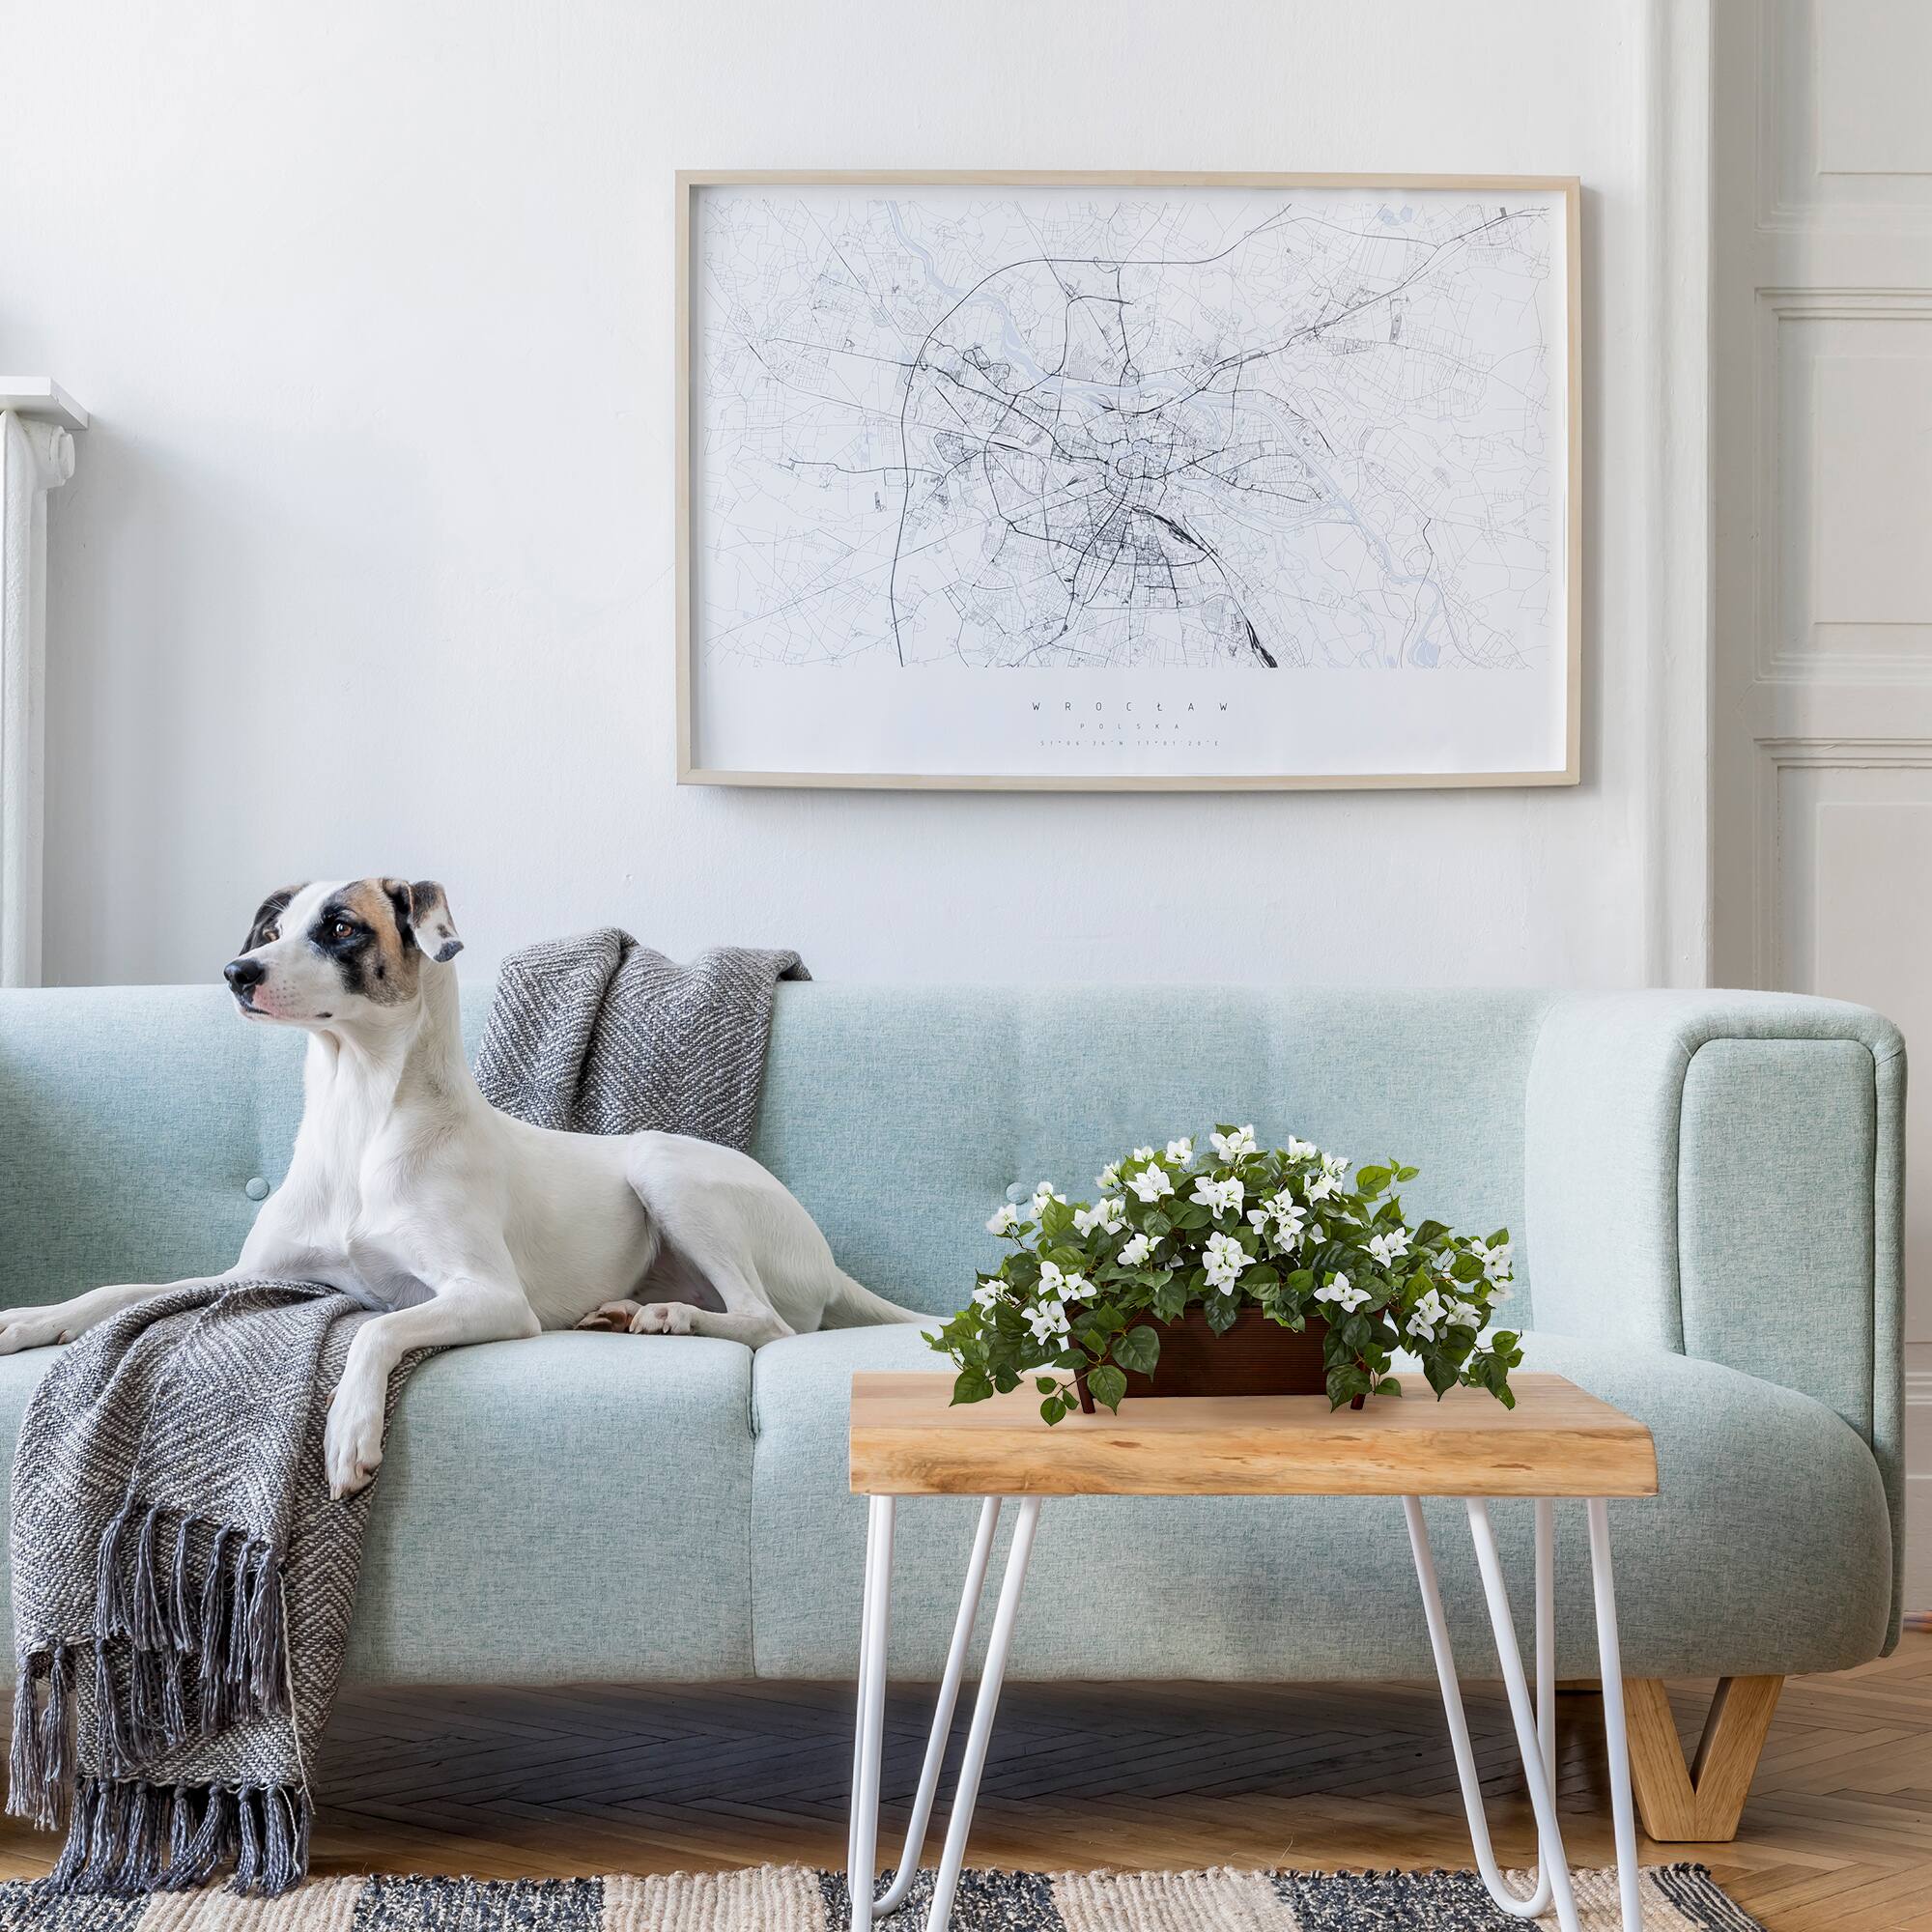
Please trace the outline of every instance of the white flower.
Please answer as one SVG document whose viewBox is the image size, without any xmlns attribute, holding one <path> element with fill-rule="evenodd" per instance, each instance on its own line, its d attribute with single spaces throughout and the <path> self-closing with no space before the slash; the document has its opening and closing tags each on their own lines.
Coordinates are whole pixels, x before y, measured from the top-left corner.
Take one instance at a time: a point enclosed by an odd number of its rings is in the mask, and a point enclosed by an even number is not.
<svg viewBox="0 0 1932 1932">
<path fill-rule="evenodd" d="M 972 1298 L 975 1303 L 983 1309 L 990 1309 L 1003 1298 L 1003 1285 L 994 1279 L 980 1283 L 974 1293 Z"/>
<path fill-rule="evenodd" d="M 1146 1263 L 1152 1254 L 1155 1242 L 1145 1232 L 1137 1232 L 1120 1250 L 1117 1259 L 1122 1264 L 1131 1267 L 1137 1267 Z"/>
<path fill-rule="evenodd" d="M 1291 1136 L 1286 1151 L 1288 1157 L 1292 1160 L 1305 1160 L 1318 1154 L 1320 1151 L 1315 1144 Z"/>
<path fill-rule="evenodd" d="M 1128 1186 L 1144 1203 L 1151 1203 L 1174 1192 L 1173 1183 L 1164 1168 L 1154 1164 L 1129 1178 Z"/>
<path fill-rule="evenodd" d="M 1305 1217 L 1302 1208 L 1285 1188 L 1271 1197 L 1264 1205 L 1275 1221 L 1278 1235 L 1284 1241 L 1291 1241 L 1300 1236 Z"/>
<path fill-rule="evenodd" d="M 1504 1240 L 1492 1247 L 1479 1238 L 1471 1240 L 1468 1251 L 1482 1264 L 1486 1277 L 1493 1285 L 1499 1285 L 1511 1279 L 1513 1261 L 1512 1243 Z"/>
<path fill-rule="evenodd" d="M 1444 1322 L 1451 1311 L 1433 1287 L 1418 1300 L 1408 1319 L 1406 1325 L 1409 1335 L 1422 1339 L 1435 1339 L 1437 1326 Z"/>
<path fill-rule="evenodd" d="M 1114 1162 L 1108 1164 L 1096 1178 L 1096 1185 L 1103 1193 L 1111 1191 L 1120 1184 L 1120 1163 Z"/>
<path fill-rule="evenodd" d="M 1027 1311 L 1025 1318 L 1037 1342 L 1045 1343 L 1069 1334 L 1069 1323 L 1064 1308 L 1060 1303 L 1047 1303 Z"/>
<path fill-rule="evenodd" d="M 1272 1221 L 1276 1245 L 1283 1251 L 1292 1250 L 1300 1242 L 1304 1226 L 1304 1211 L 1286 1190 L 1282 1190 L 1248 1214 L 1247 1218 L 1258 1231 L 1265 1234 L 1268 1223 Z"/>
<path fill-rule="evenodd" d="M 993 1216 L 985 1223 L 987 1232 L 997 1236 L 1004 1236 L 1009 1233 L 1022 1218 L 1016 1207 L 1009 1203 L 1005 1203 L 998 1208 Z"/>
<path fill-rule="evenodd" d="M 1203 1263 L 1209 1285 L 1224 1293 L 1232 1291 L 1249 1259 L 1239 1242 L 1229 1235 L 1217 1233 L 1209 1236 L 1203 1252 Z"/>
<path fill-rule="evenodd" d="M 1151 1160 L 1155 1158 L 1155 1150 L 1150 1146 L 1143 1146 L 1134 1149 L 1129 1158 L 1135 1160 Z"/>
<path fill-rule="evenodd" d="M 1351 1285 L 1347 1274 L 1338 1272 L 1332 1276 L 1326 1285 L 1317 1290 L 1315 1299 L 1338 1306 L 1346 1313 L 1350 1313 L 1372 1298 L 1370 1291 Z"/>
<path fill-rule="evenodd" d="M 1409 1236 L 1406 1230 L 1398 1228 L 1371 1237 L 1367 1245 L 1370 1253 L 1385 1268 L 1406 1253 L 1409 1245 Z"/>
<path fill-rule="evenodd" d="M 1224 1135 L 1217 1130 L 1210 1135 L 1210 1140 L 1216 1151 L 1224 1161 L 1234 1162 L 1258 1151 L 1252 1124 Z"/>
<path fill-rule="evenodd" d="M 1309 1238 L 1314 1242 L 1320 1243 L 1325 1239 L 1325 1230 L 1322 1224 L 1315 1223 L 1308 1230 Z"/>
<path fill-rule="evenodd" d="M 1087 1299 L 1093 1292 L 1091 1283 L 1078 1272 L 1063 1271 L 1059 1265 L 1050 1261 L 1041 1263 L 1039 1288 L 1040 1294 L 1056 1301 Z"/>
<path fill-rule="evenodd" d="M 1124 1203 L 1119 1196 L 1108 1196 L 1090 1207 L 1075 1209 L 1073 1216 L 1074 1228 L 1084 1236 L 1097 1228 L 1108 1236 L 1117 1233 L 1124 1223 Z"/>
<path fill-rule="evenodd" d="M 1218 1181 L 1204 1176 L 1198 1179 L 1190 1200 L 1208 1208 L 1217 1214 L 1240 1208 L 1244 1196 L 1244 1185 L 1236 1176 Z"/>
<path fill-rule="evenodd" d="M 1166 1145 L 1165 1155 L 1167 1159 L 1183 1165 L 1192 1160 L 1194 1153 L 1194 1144 L 1191 1136 L 1172 1140 Z"/>
<path fill-rule="evenodd" d="M 1040 1218 L 1046 1205 L 1050 1202 L 1057 1202 L 1065 1205 L 1066 1197 L 1055 1191 L 1053 1184 L 1049 1180 L 1038 1183 L 1030 1203 L 1029 1217 L 1037 1221 Z"/>
<path fill-rule="evenodd" d="M 1307 1199 L 1313 1205 L 1339 1192 L 1339 1181 L 1331 1173 L 1324 1171 L 1311 1178 L 1306 1187 Z"/>
<path fill-rule="evenodd" d="M 1445 1244 L 1440 1250 L 1429 1258 L 1429 1264 L 1435 1274 L 1444 1282 L 1453 1284 L 1453 1268 L 1459 1257 L 1453 1246 Z"/>
<path fill-rule="evenodd" d="M 1322 1154 L 1322 1171 L 1339 1180 L 1346 1175 L 1351 1163 L 1345 1157 L 1332 1154 Z"/>
</svg>

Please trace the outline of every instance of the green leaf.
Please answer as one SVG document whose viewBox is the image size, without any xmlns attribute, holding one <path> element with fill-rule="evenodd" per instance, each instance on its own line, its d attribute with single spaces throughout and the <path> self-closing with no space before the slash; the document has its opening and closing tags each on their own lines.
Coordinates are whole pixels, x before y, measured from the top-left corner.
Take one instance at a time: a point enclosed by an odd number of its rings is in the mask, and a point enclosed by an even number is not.
<svg viewBox="0 0 1932 1932">
<path fill-rule="evenodd" d="M 1116 1412 L 1126 1391 L 1125 1374 L 1111 1364 L 1103 1364 L 1090 1371 L 1087 1379 L 1089 1391 L 1095 1403 Z"/>
<path fill-rule="evenodd" d="M 1129 1329 L 1115 1340 L 1112 1350 L 1113 1360 L 1125 1370 L 1147 1376 L 1153 1375 L 1158 1361 L 1160 1347 L 1159 1337 L 1151 1327 L 1142 1324 Z"/>
<path fill-rule="evenodd" d="M 1357 1173 L 1356 1183 L 1357 1190 L 1362 1196 L 1372 1199 L 1380 1194 L 1392 1179 L 1392 1171 L 1388 1167 L 1378 1165 L 1362 1167 Z"/>
<path fill-rule="evenodd" d="M 976 1370 L 965 1370 L 955 1379 L 952 1401 L 952 1406 L 974 1403 L 989 1399 L 993 1393 L 993 1386 L 985 1375 Z"/>
<path fill-rule="evenodd" d="M 1049 1426 L 1057 1423 L 1067 1412 L 1069 1405 L 1065 1397 L 1056 1393 L 1040 1403 L 1040 1413 Z"/>
<path fill-rule="evenodd" d="M 1238 1318 L 1240 1311 L 1239 1295 L 1215 1293 L 1209 1296 L 1205 1304 L 1208 1324 L 1217 1336 L 1226 1333 Z"/>
<path fill-rule="evenodd" d="M 1326 1390 L 1332 1408 L 1338 1408 L 1357 1396 L 1370 1393 L 1370 1381 L 1367 1373 L 1354 1363 L 1350 1362 L 1329 1368 L 1326 1378 Z"/>
<path fill-rule="evenodd" d="M 1154 1290 L 1152 1305 L 1154 1313 L 1163 1321 L 1173 1321 L 1179 1320 L 1184 1312 L 1187 1303 L 1188 1292 L 1185 1282 L 1172 1276 Z"/>
<path fill-rule="evenodd" d="M 1375 1392 L 1379 1395 L 1384 1394 L 1399 1397 L 1403 1394 L 1401 1383 L 1398 1378 L 1385 1376 L 1376 1383 Z"/>
</svg>

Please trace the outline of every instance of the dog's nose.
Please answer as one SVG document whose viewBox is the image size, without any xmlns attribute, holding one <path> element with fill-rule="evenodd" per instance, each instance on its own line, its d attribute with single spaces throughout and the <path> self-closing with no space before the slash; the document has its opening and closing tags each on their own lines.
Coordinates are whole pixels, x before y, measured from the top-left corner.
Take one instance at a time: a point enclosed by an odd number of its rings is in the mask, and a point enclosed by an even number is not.
<svg viewBox="0 0 1932 1932">
<path fill-rule="evenodd" d="M 267 968 L 260 962 L 250 957 L 242 956 L 231 961 L 224 969 L 224 977 L 235 993 L 240 994 L 260 984 L 267 978 Z"/>
</svg>

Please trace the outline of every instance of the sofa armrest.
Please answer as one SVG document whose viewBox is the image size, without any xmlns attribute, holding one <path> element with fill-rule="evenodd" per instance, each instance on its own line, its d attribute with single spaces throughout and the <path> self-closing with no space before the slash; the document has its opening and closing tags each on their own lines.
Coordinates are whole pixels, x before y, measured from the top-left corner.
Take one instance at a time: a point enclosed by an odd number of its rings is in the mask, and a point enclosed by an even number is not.
<svg viewBox="0 0 1932 1932">
<path fill-rule="evenodd" d="M 1526 1097 L 1524 1267 L 1537 1329 L 1638 1342 L 1721 1363 L 1811 1396 L 1838 1413 L 1873 1449 L 1892 1515 L 1895 1571 L 1902 1528 L 1902 1239 L 1904 1046 L 1896 1028 L 1872 1010 L 1825 999 L 1776 994 L 1655 991 L 1566 997 L 1550 1009 L 1532 1055 Z"/>
</svg>

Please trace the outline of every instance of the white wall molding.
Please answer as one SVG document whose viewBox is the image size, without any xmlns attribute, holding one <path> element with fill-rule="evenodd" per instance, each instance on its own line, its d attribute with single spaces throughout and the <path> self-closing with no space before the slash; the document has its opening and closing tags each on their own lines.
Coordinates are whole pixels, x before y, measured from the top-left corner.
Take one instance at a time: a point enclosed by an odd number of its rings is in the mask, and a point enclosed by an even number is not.
<svg viewBox="0 0 1932 1932">
<path fill-rule="evenodd" d="M 1652 985 L 1703 986 L 1713 978 L 1709 753 L 1713 666 L 1711 355 L 1713 47 L 1712 0 L 1649 0 L 1642 45 L 1643 169 L 1648 217 L 1646 385 L 1654 401 L 1646 498 L 1647 731 L 1648 747 L 1645 980 Z"/>
<path fill-rule="evenodd" d="M 1910 1344 L 1906 1350 L 1905 1397 L 1906 1467 L 1906 1553 L 1905 1606 L 1908 1610 L 1932 1610 L 1932 1344 Z"/>
<path fill-rule="evenodd" d="M 39 984 L 42 975 L 42 885 L 43 841 L 47 493 L 71 479 L 74 466 L 73 429 L 86 427 L 87 416 L 48 379 L 0 379 L 0 985 Z"/>
</svg>

